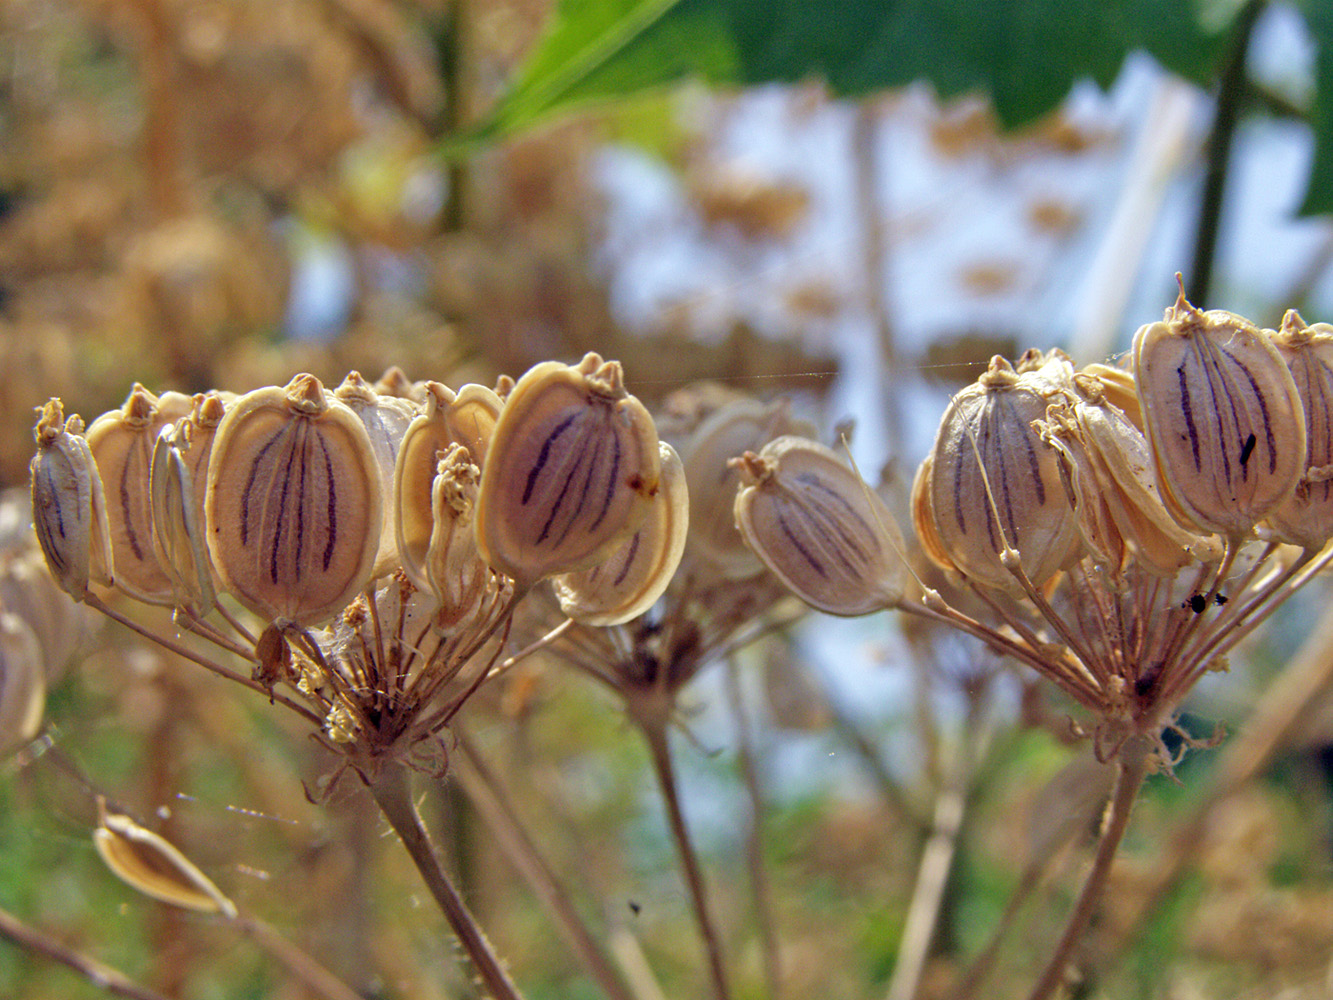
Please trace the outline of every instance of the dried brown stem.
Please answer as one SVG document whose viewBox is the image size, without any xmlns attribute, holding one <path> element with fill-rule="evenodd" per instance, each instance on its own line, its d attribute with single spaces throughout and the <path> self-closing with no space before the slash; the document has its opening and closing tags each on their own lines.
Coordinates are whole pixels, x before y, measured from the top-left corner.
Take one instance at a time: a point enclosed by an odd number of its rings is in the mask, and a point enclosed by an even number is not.
<svg viewBox="0 0 1333 1000">
<path fill-rule="evenodd" d="M 522 1000 L 522 996 L 448 876 L 411 797 L 409 773 L 402 763 L 390 762 L 370 784 L 371 792 L 384 815 L 401 839 L 427 887 L 437 902 L 460 943 L 474 965 L 482 985 L 494 1000 Z"/>
<path fill-rule="evenodd" d="M 50 936 L 26 925 L 4 909 L 0 908 L 0 935 L 22 948 L 66 966 L 86 979 L 95 986 L 102 988 L 112 995 L 137 1000 L 169 1000 L 165 995 L 133 982 L 120 972 L 64 945 Z"/>
<path fill-rule="evenodd" d="M 1053 955 L 1027 1000 L 1048 1000 L 1063 981 L 1068 963 L 1091 920 L 1107 883 L 1114 859 L 1127 828 L 1136 798 L 1150 767 L 1150 746 L 1146 737 L 1134 736 L 1124 743 L 1117 758 L 1116 781 L 1104 827 L 1092 865 L 1074 909 L 1070 915 Z"/>
<path fill-rule="evenodd" d="M 653 767 L 666 808 L 668 820 L 677 849 L 694 910 L 696 923 L 705 947 L 715 1000 L 729 1000 L 730 993 L 719 936 L 711 917 L 703 875 L 682 812 L 675 773 L 669 746 L 665 713 L 635 710 L 631 704 L 631 709 L 647 742 Z"/>
<path fill-rule="evenodd" d="M 566 889 L 560 883 L 528 834 L 499 780 L 463 732 L 454 731 L 463 757 L 454 772 L 469 800 L 482 816 L 501 850 L 522 876 L 552 919 L 567 944 L 581 961 L 589 974 L 611 1000 L 633 1000 L 611 963 L 581 918 Z"/>
</svg>

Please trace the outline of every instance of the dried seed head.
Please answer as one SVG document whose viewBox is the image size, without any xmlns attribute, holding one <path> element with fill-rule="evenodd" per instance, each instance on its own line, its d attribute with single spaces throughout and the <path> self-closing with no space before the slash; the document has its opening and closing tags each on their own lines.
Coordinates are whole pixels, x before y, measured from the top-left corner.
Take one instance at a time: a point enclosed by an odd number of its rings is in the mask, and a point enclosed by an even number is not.
<svg viewBox="0 0 1333 1000">
<path fill-rule="evenodd" d="M 1248 536 L 1256 524 L 1288 498 L 1305 469 L 1306 438 L 1304 409 L 1291 374 L 1270 339 L 1244 318 L 1222 311 L 1201 312 L 1185 300 L 1183 290 L 1163 321 L 1141 327 L 1134 337 L 1135 378 L 1146 432 L 1168 509 L 1185 527 L 1237 540 Z"/>
<path fill-rule="evenodd" d="M 14 614 L 0 611 L 0 759 L 36 736 L 40 728 L 45 704 L 46 678 L 40 645 L 32 629 Z"/>
<path fill-rule="evenodd" d="M 33 519 L 36 534 L 54 581 L 77 601 L 84 600 L 90 581 L 106 586 L 111 585 L 112 558 L 109 523 L 100 474 L 83 434 L 83 422 L 75 415 L 65 421 L 61 400 L 53 398 L 42 408 L 34 433 L 38 450 L 30 464 Z"/>
<path fill-rule="evenodd" d="M 602 562 L 584 570 L 554 577 L 552 583 L 562 610 L 568 617 L 584 624 L 601 627 L 624 623 L 646 612 L 666 590 L 682 557 L 688 534 L 690 506 L 686 483 L 687 477 L 681 460 L 669 444 L 659 443 L 661 466 L 660 483 L 648 513 L 640 527 Z"/>
<path fill-rule="evenodd" d="M 728 578 L 739 579 L 754 575 L 763 569 L 763 564 L 745 543 L 736 527 L 734 509 L 736 493 L 741 481 L 741 471 L 728 464 L 732 458 L 748 451 L 759 451 L 767 442 L 784 435 L 813 437 L 815 431 L 804 422 L 793 420 L 785 400 L 766 404 L 742 397 L 723 406 L 700 423 L 684 449 L 685 476 L 690 484 L 689 547 L 692 557 L 700 559 Z"/>
<path fill-rule="evenodd" d="M 111 537 L 114 585 L 128 596 L 147 603 L 171 605 L 176 595 L 169 575 L 159 563 L 152 543 L 151 459 L 159 430 L 189 413 L 194 400 L 179 393 L 167 393 L 160 399 L 136 383 L 122 408 L 99 416 L 88 428 L 87 441 L 107 492 L 107 508 Z"/>
<path fill-rule="evenodd" d="M 247 607 L 270 622 L 280 618 L 308 626 L 327 619 L 347 603 L 370 579 L 379 545 L 383 506 L 379 469 L 364 425 L 347 406 L 326 392 L 314 375 L 298 375 L 286 388 L 270 387 L 247 393 L 229 407 L 217 431 L 210 461 L 205 505 L 208 549 L 224 585 Z"/>
<path fill-rule="evenodd" d="M 99 797 L 99 825 L 93 835 L 95 847 L 109 869 L 137 891 L 160 901 L 198 912 L 217 913 L 233 919 L 237 913 L 236 907 L 205 874 L 174 846 L 159 835 L 138 824 L 128 816 L 109 810 Z"/>
<path fill-rule="evenodd" d="M 1333 534 L 1333 326 L 1322 323 L 1307 326 L 1295 310 L 1290 310 L 1284 317 L 1281 328 L 1274 338 L 1275 346 L 1290 371 L 1303 405 L 1306 437 L 1306 464 L 1292 494 L 1269 515 L 1269 521 L 1280 540 L 1312 549 L 1322 548 Z"/>
<path fill-rule="evenodd" d="M 979 381 L 956 395 L 944 415 L 931 454 L 928 478 L 919 474 L 914 503 L 915 519 L 927 554 L 942 567 L 957 570 L 982 585 L 1010 590 L 1016 586 L 1009 553 L 1016 551 L 1031 584 L 1040 586 L 1079 552 L 1078 526 L 1061 475 L 1059 455 L 1033 425 L 1044 418 L 1048 406 L 1072 387 L 1072 370 L 1066 361 L 1054 359 L 1037 371 L 1020 374 L 997 355 Z"/>
<path fill-rule="evenodd" d="M 482 472 L 472 461 L 468 449 L 460 444 L 452 444 L 439 462 L 432 488 L 432 529 L 424 567 L 430 591 L 434 593 L 439 604 L 436 622 L 438 627 L 447 628 L 462 622 L 474 612 L 485 593 L 491 578 L 491 571 L 478 555 L 474 530 L 475 506 Z"/>
<path fill-rule="evenodd" d="M 364 425 L 380 472 L 381 493 L 386 499 L 391 497 L 394 486 L 398 453 L 408 428 L 420 411 L 409 399 L 378 393 L 358 372 L 352 371 L 333 393 L 354 412 Z M 384 516 L 373 574 L 376 578 L 385 575 L 399 564 L 394 519 L 394 505 L 387 501 L 384 505 Z"/>
<path fill-rule="evenodd" d="M 902 598 L 904 570 L 902 534 L 881 499 L 830 449 L 803 438 L 787 435 L 770 442 L 757 454 L 749 451 L 737 461 L 745 482 L 735 498 L 735 519 L 742 536 L 770 570 L 809 605 L 829 614 L 856 616 L 895 606 Z"/>
<path fill-rule="evenodd" d="M 553 575 L 577 571 L 600 562 L 642 523 L 658 485 L 660 470 L 657 434 L 651 416 L 638 400 L 624 390 L 620 365 L 589 353 L 577 367 L 546 361 L 527 372 L 515 385 L 504 404 L 483 469 L 476 525 L 480 553 L 491 566 L 512 578 L 520 588 Z"/>
</svg>

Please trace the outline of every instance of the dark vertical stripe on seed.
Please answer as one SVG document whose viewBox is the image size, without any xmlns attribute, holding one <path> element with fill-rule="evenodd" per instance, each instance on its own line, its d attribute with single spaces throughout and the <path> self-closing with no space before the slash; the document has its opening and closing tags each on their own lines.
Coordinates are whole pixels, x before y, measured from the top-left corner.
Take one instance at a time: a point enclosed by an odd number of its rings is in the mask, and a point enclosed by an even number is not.
<svg viewBox="0 0 1333 1000">
<path fill-rule="evenodd" d="M 337 494 L 336 479 L 333 472 L 331 458 L 327 445 L 322 436 L 317 438 L 323 455 L 327 488 L 327 539 L 322 562 L 323 569 L 327 571 L 330 567 L 337 539 Z"/>
<path fill-rule="evenodd" d="M 122 466 L 118 492 L 122 510 L 122 514 L 126 536 L 135 559 L 139 561 L 144 561 L 144 555 L 137 538 L 137 534 L 134 528 L 130 503 L 130 492 L 128 482 L 131 458 L 133 452 L 134 444 L 126 455 Z"/>
<path fill-rule="evenodd" d="M 820 577 L 827 579 L 827 574 L 822 564 L 805 547 L 792 531 L 786 520 L 779 511 L 774 511 L 777 521 L 784 534 L 797 551 Z"/>
<path fill-rule="evenodd" d="M 828 486 L 813 473 L 802 473 L 794 479 L 814 492 L 821 494 L 823 498 L 835 505 L 844 516 L 858 525 L 866 536 L 874 537 L 874 530 L 869 525 L 844 497 Z M 844 545 L 863 561 L 869 561 L 869 555 L 864 544 L 844 527 L 845 521 L 837 516 L 829 516 L 828 521 Z"/>
<path fill-rule="evenodd" d="M 633 566 L 636 555 L 640 544 L 641 532 L 636 531 L 631 540 L 628 553 L 624 561 L 621 569 L 613 581 L 613 586 L 619 586 L 624 582 Z"/>
<path fill-rule="evenodd" d="M 570 488 L 574 476 L 579 470 L 582 465 L 586 453 L 580 450 L 576 455 L 575 463 L 566 477 L 559 493 L 556 497 L 541 531 L 536 541 L 537 545 L 544 542 L 548 537 L 555 520 L 558 515 Z"/>
<path fill-rule="evenodd" d="M 291 467 L 295 452 L 295 447 L 289 447 L 289 453 L 287 463 L 282 478 L 282 484 L 275 526 L 271 541 L 270 560 L 270 579 L 275 585 L 278 581 L 278 556 L 285 530 L 285 522 L 288 507 L 287 503 L 290 485 Z"/>
<path fill-rule="evenodd" d="M 53 508 L 60 537 L 65 539 L 66 535 L 61 506 L 58 498 L 53 475 L 48 463 L 44 469 L 50 501 L 49 506 Z"/>
<path fill-rule="evenodd" d="M 1259 406 L 1265 432 L 1265 443 L 1269 454 L 1268 471 L 1270 475 L 1276 471 L 1277 461 L 1277 450 L 1271 421 L 1266 401 L 1253 375 L 1247 365 L 1237 357 L 1224 349 L 1219 348 L 1244 374 L 1246 379 Z"/>
<path fill-rule="evenodd" d="M 587 467 L 587 472 L 580 491 L 578 502 L 566 521 L 564 526 L 554 544 L 556 548 L 562 546 L 579 517 L 583 512 L 593 488 L 594 480 L 597 472 L 603 441 L 599 439 Z M 567 484 L 572 481 L 578 465 L 575 469 L 571 471 Z M 582 451 L 579 458 L 582 464 Z"/>
<path fill-rule="evenodd" d="M 1196 470 L 1201 470 L 1200 447 L 1197 429 L 1194 420 L 1191 397 L 1185 372 L 1185 365 L 1183 361 L 1176 369 L 1181 400 L 1181 405 L 1186 424 L 1186 428 L 1191 442 L 1192 454 Z"/>
<path fill-rule="evenodd" d="M 281 434 L 280 432 L 269 440 L 254 458 L 241 499 L 241 515 L 240 536 L 241 546 L 245 547 L 248 543 L 248 516 L 250 508 L 251 493 L 256 481 L 260 465 L 270 447 L 277 441 Z"/>
<path fill-rule="evenodd" d="M 526 505 L 531 497 L 536 483 L 549 457 L 552 444 L 582 413 L 575 412 L 558 424 L 548 436 L 542 445 L 535 464 L 528 474 L 524 491 L 521 500 L 521 505 Z"/>
<path fill-rule="evenodd" d="M 1248 436 L 1242 448 L 1239 458 L 1242 467 L 1246 466 L 1258 440 L 1252 431 Z"/>
<path fill-rule="evenodd" d="M 619 467 L 621 459 L 621 447 L 619 436 L 613 433 L 612 437 L 613 449 L 612 462 L 605 489 L 601 508 L 588 530 L 596 530 L 605 518 L 613 500 L 619 476 Z"/>
</svg>

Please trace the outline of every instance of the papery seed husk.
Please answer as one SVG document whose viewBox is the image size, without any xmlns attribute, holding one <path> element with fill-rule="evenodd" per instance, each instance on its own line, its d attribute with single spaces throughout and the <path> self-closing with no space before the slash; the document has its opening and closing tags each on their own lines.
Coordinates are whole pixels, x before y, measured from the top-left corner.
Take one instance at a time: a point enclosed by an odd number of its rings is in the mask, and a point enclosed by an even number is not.
<svg viewBox="0 0 1333 1000">
<path fill-rule="evenodd" d="M 480 469 L 472 462 L 469 450 L 461 444 L 453 444 L 440 461 L 432 489 L 432 532 L 425 560 L 425 568 L 430 591 L 434 593 L 439 604 L 435 625 L 447 629 L 466 620 L 476 609 L 490 583 L 491 571 L 478 555 L 474 530 L 475 508 L 481 474 Z"/>
<path fill-rule="evenodd" d="M 1118 366 L 1099 363 L 1093 363 L 1082 368 L 1079 374 L 1095 380 L 1102 394 L 1110 404 L 1114 406 L 1143 434 L 1144 428 L 1135 379 L 1132 371 Z"/>
<path fill-rule="evenodd" d="M 150 495 L 152 511 L 152 539 L 157 560 L 172 582 L 175 594 L 174 603 L 196 617 L 206 615 L 215 605 L 214 573 L 205 544 L 202 501 L 196 499 L 194 479 L 182 455 L 188 435 L 189 419 L 185 418 L 160 432 L 153 450 L 150 469 Z"/>
<path fill-rule="evenodd" d="M 153 546 L 151 488 L 151 461 L 159 431 L 189 413 L 193 400 L 180 393 L 167 393 L 161 399 L 136 383 L 122 408 L 99 416 L 88 428 L 87 439 L 105 488 L 110 531 L 114 586 L 131 598 L 153 604 L 172 605 L 176 598 L 171 577 L 159 562 Z"/>
<path fill-rule="evenodd" d="M 30 464 L 34 530 L 54 581 L 77 602 L 85 599 L 90 581 L 108 587 L 111 583 L 112 558 L 110 526 L 100 473 L 84 436 L 82 422 L 76 415 L 65 420 L 61 400 L 53 398 L 44 406 L 34 432 L 38 450 Z"/>
<path fill-rule="evenodd" d="M 1185 527 L 1235 540 L 1246 538 L 1257 523 L 1288 498 L 1304 471 L 1306 438 L 1304 410 L 1291 374 L 1271 341 L 1245 318 L 1218 310 L 1202 312 L 1185 301 L 1183 291 L 1164 321 L 1141 327 L 1134 339 L 1136 381 L 1147 437 L 1155 457 L 1157 476 L 1168 509 Z"/>
<path fill-rule="evenodd" d="M 1125 568 L 1132 552 L 1109 508 L 1109 501 L 1083 430 L 1079 426 L 1072 403 L 1060 402 L 1048 406 L 1046 419 L 1037 423 L 1043 440 L 1058 451 L 1062 458 L 1060 469 L 1066 491 L 1072 503 L 1082 544 L 1089 558 L 1118 576 Z"/>
<path fill-rule="evenodd" d="M 670 445 L 660 441 L 661 477 L 648 514 L 637 530 L 602 562 L 581 571 L 553 577 L 552 584 L 562 610 L 567 617 L 586 625 L 601 627 L 621 624 L 639 616 L 652 607 L 667 589 L 684 553 L 689 526 L 690 508 L 686 473 L 680 458 Z"/>
<path fill-rule="evenodd" d="M 741 482 L 741 472 L 727 463 L 747 451 L 758 451 L 769 441 L 784 435 L 812 437 L 815 430 L 804 422 L 793 420 L 786 402 L 765 403 L 743 397 L 723 406 L 699 424 L 684 449 L 683 459 L 686 477 L 690 484 L 689 549 L 693 558 L 699 558 L 728 578 L 741 579 L 761 571 L 764 565 L 745 543 L 736 526 L 734 516 L 735 495 Z"/>
<path fill-rule="evenodd" d="M 471 383 L 461 387 L 445 411 L 445 419 L 452 440 L 467 447 L 475 463 L 480 467 L 484 467 L 492 436 L 505 402 L 494 390 L 482 385 Z"/>
<path fill-rule="evenodd" d="M 1016 588 L 1016 578 L 1001 559 L 1006 550 L 1017 550 L 1023 569 L 1033 586 L 1040 586 L 1079 552 L 1078 524 L 1061 478 L 1058 454 L 1032 425 L 1044 418 L 1053 392 L 1061 391 L 1049 372 L 1017 375 L 1003 358 L 995 357 L 986 376 L 957 395 L 944 413 L 933 450 L 925 501 L 935 526 L 935 537 L 953 567 L 982 585 L 1008 590 Z"/>
<path fill-rule="evenodd" d="M 218 428 L 209 464 L 206 509 L 208 551 L 226 588 L 249 609 L 268 621 L 283 619 L 306 626 L 329 619 L 366 585 L 374 566 L 384 514 L 379 469 L 364 425 L 347 406 L 336 399 L 312 375 L 298 375 L 288 386 L 257 389 L 232 403 Z"/>
<path fill-rule="evenodd" d="M 41 648 L 31 628 L 16 615 L 0 610 L 0 760 L 35 737 L 40 730 L 45 703 L 46 675 L 43 665 Z"/>
<path fill-rule="evenodd" d="M 357 372 L 352 371 L 333 394 L 354 412 L 364 425 L 380 471 L 382 495 L 387 499 L 393 495 L 398 454 L 408 428 L 421 411 L 410 399 L 380 394 Z M 390 572 L 399 564 L 393 504 L 387 501 L 384 505 L 384 516 L 373 574 L 378 578 Z"/>
<path fill-rule="evenodd" d="M 901 533 L 880 497 L 829 448 L 801 437 L 783 436 L 769 443 L 758 454 L 748 453 L 737 461 L 748 480 L 735 499 L 735 519 L 743 537 L 768 568 L 804 601 L 819 610 L 839 616 L 859 616 L 896 605 L 902 597 L 905 568 Z"/>
<path fill-rule="evenodd" d="M 600 562 L 638 527 L 648 510 L 660 476 L 658 441 L 652 418 L 638 400 L 624 390 L 621 366 L 589 353 L 577 367 L 548 361 L 535 366 L 514 385 L 497 422 L 483 470 L 476 525 L 479 550 L 486 561 L 522 588 L 553 575 L 578 571 Z"/>
<path fill-rule="evenodd" d="M 207 876 L 170 842 L 126 816 L 109 810 L 99 801 L 101 817 L 93 836 L 96 849 L 106 865 L 114 874 L 136 890 L 154 899 L 197 912 L 221 914 L 229 918 L 237 917 L 236 907 Z"/>
<path fill-rule="evenodd" d="M 1081 402 L 1073 409 L 1084 439 L 1088 445 L 1099 490 L 1122 536 L 1145 567 L 1158 574 L 1171 575 L 1194 563 L 1216 561 L 1221 555 L 1221 547 L 1216 537 L 1187 530 L 1170 515 L 1161 497 L 1151 452 L 1145 437 L 1122 411 L 1110 404 L 1109 399 L 1100 404 Z"/>
<path fill-rule="evenodd" d="M 426 382 L 426 401 L 423 411 L 413 419 L 404 433 L 397 456 L 390 502 L 393 510 L 394 537 L 400 566 L 418 588 L 428 590 L 430 586 L 425 564 L 433 528 L 432 489 L 439 462 L 453 444 L 446 416 L 449 406 L 456 397 L 452 390 L 438 382 Z"/>
<path fill-rule="evenodd" d="M 1297 312 L 1290 310 L 1273 341 L 1291 373 L 1303 405 L 1306 436 L 1306 466 L 1291 496 L 1270 513 L 1268 520 L 1278 539 L 1309 549 L 1320 549 L 1333 535 L 1333 327 L 1325 323 L 1306 325 Z"/>
</svg>

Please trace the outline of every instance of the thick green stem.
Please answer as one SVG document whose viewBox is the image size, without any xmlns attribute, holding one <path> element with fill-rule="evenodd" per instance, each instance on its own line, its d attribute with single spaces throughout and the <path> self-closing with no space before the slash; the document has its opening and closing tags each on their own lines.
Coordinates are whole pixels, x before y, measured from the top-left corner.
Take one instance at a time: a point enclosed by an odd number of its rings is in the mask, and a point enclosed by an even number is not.
<svg viewBox="0 0 1333 1000">
<path fill-rule="evenodd" d="M 1117 760 L 1116 782 L 1100 842 L 1090 871 L 1053 956 L 1027 1000 L 1049 1000 L 1063 980 L 1069 960 L 1087 928 L 1102 896 L 1119 846 L 1127 829 L 1133 806 L 1150 766 L 1150 747 L 1146 738 L 1139 736 L 1126 741 Z"/>
<path fill-rule="evenodd" d="M 494 1000 L 522 1000 L 522 996 L 492 949 L 483 932 L 461 898 L 443 867 L 411 797 L 409 775 L 405 767 L 399 764 L 388 764 L 371 784 L 372 795 L 390 824 L 399 835 L 427 887 L 436 900 L 460 943 L 474 964 L 483 987 Z"/>
</svg>

